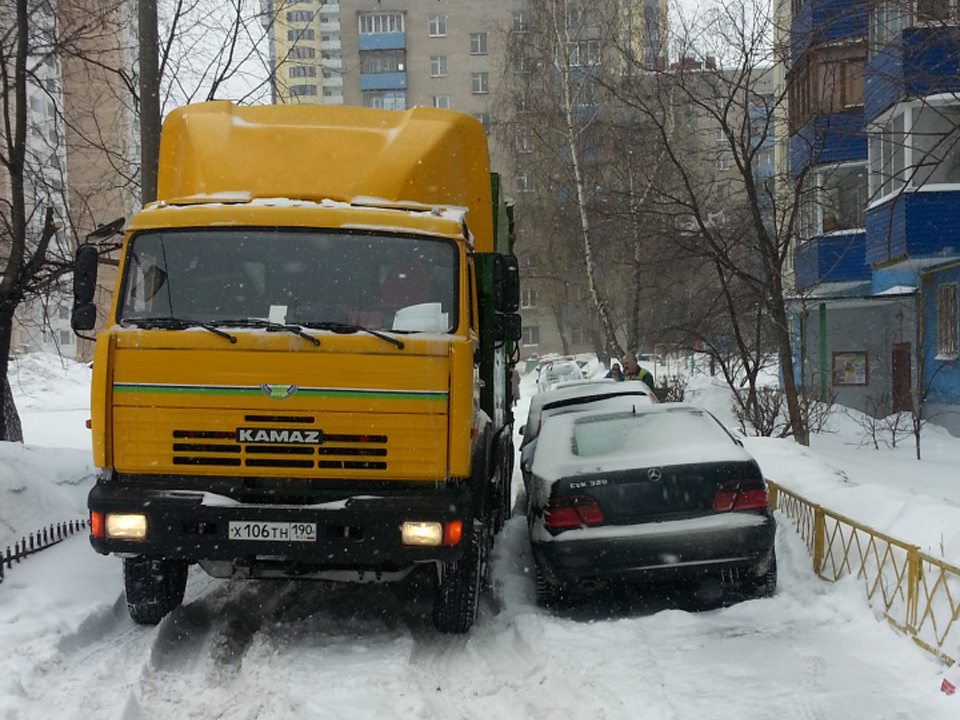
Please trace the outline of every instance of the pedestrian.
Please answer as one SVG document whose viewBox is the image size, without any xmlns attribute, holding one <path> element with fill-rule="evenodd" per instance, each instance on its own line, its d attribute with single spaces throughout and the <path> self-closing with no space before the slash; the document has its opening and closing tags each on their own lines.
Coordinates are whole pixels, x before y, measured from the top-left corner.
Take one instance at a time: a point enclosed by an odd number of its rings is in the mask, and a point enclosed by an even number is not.
<svg viewBox="0 0 960 720">
<path fill-rule="evenodd" d="M 652 373 L 641 367 L 634 356 L 628 353 L 622 358 L 623 376 L 623 380 L 640 380 L 647 384 L 650 389 L 654 391 L 654 379 Z"/>
<path fill-rule="evenodd" d="M 623 371 L 621 365 L 617 361 L 613 361 L 610 369 L 604 378 L 612 379 L 616 381 L 624 381 L 624 376 Z"/>
</svg>

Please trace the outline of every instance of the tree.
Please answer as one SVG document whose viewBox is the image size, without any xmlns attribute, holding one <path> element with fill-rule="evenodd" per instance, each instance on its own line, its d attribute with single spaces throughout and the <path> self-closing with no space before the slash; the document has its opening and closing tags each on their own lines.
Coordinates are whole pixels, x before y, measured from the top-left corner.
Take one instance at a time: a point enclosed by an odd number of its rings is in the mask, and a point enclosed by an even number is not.
<svg viewBox="0 0 960 720">
<path fill-rule="evenodd" d="M 711 269 L 715 283 L 701 287 L 701 301 L 712 311 L 722 310 L 723 326 L 679 326 L 720 359 L 728 347 L 737 352 L 741 374 L 727 376 L 733 387 L 746 380 L 746 405 L 756 409 L 756 379 L 768 348 L 777 353 L 792 435 L 799 443 L 808 443 L 808 430 L 794 373 L 792 338 L 788 318 L 784 272 L 795 234 L 801 182 L 788 183 L 795 193 L 775 194 L 773 181 L 757 174 L 758 161 L 773 136 L 773 110 L 787 100 L 762 84 L 774 61 L 771 48 L 772 23 L 768 7 L 748 1 L 708 7 L 702 14 L 682 27 L 675 44 L 681 59 L 672 66 L 650 70 L 637 66 L 613 92 L 624 105 L 644 119 L 644 127 L 654 128 L 670 169 L 658 187 L 658 208 L 672 228 L 674 243 L 687 258 L 701 258 L 693 267 L 699 272 Z M 629 62 L 629 48 L 622 47 L 622 56 Z"/>
<path fill-rule="evenodd" d="M 538 266 L 552 278 L 583 287 L 595 322 L 588 327 L 598 335 L 598 353 L 620 357 L 626 346 L 638 351 L 645 312 L 640 300 L 639 267 L 646 255 L 641 249 L 645 240 L 637 238 L 646 220 L 643 214 L 651 179 L 657 172 L 630 119 L 621 117 L 606 88 L 619 73 L 619 66 L 609 52 L 616 47 L 620 3 L 607 0 L 587 3 L 575 0 L 534 0 L 527 5 L 526 25 L 513 33 L 508 42 L 510 60 L 500 87 L 506 89 L 498 107 L 496 128 L 505 148 L 517 143 L 516 172 L 522 184 L 519 201 L 523 206 L 536 205 L 539 222 L 525 226 L 525 245 L 537 248 Z M 627 132 L 631 135 L 630 153 L 623 152 Z M 639 242 L 628 242 L 628 234 Z"/>
<path fill-rule="evenodd" d="M 0 407 L 0 439 L 17 440 L 19 421 L 10 391 L 8 369 L 14 323 L 19 309 L 65 292 L 64 282 L 71 275 L 73 250 L 96 226 L 128 212 L 139 204 L 140 175 L 135 149 L 141 144 L 135 131 L 139 102 L 135 51 L 127 42 L 136 36 L 122 3 L 67 0 L 56 5 L 46 0 L 16 0 L 0 8 L 0 140 L 0 272 L 0 375 L 6 400 Z M 242 87 L 234 97 L 241 100 L 264 96 L 268 91 L 267 61 L 260 56 L 255 38 L 260 35 L 260 7 L 236 0 L 227 15 L 214 3 L 176 4 L 168 13 L 160 12 L 163 39 L 158 96 L 173 104 L 200 97 L 210 99 Z M 114 263 L 115 241 L 100 245 L 105 263 Z M 218 35 L 227 39 L 217 44 Z"/>
</svg>

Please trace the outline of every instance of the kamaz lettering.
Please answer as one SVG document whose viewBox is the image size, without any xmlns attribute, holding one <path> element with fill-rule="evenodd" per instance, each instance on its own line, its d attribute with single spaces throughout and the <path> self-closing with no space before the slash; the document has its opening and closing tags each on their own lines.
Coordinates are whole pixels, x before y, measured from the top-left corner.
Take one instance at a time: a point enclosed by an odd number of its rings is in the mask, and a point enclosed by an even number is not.
<svg viewBox="0 0 960 720">
<path fill-rule="evenodd" d="M 237 428 L 236 435 L 237 442 L 246 443 L 281 444 L 320 444 L 324 442 L 323 432 L 319 430 L 299 430 L 255 428 Z"/>
</svg>

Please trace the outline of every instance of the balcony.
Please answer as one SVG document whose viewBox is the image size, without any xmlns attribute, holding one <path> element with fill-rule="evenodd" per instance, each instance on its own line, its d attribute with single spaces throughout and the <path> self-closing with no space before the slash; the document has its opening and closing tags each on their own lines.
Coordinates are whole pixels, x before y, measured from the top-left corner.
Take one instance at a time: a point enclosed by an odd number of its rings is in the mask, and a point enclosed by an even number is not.
<svg viewBox="0 0 960 720">
<path fill-rule="evenodd" d="M 791 58 L 794 63 L 810 48 L 844 39 L 866 36 L 868 31 L 868 20 L 867 3 L 862 0 L 806 0 L 795 13 L 791 25 Z"/>
<path fill-rule="evenodd" d="M 920 191 L 906 192 L 868 210 L 866 217 L 866 261 L 873 267 L 892 268 L 909 264 L 921 266 L 960 257 L 960 186 L 957 191 Z"/>
<path fill-rule="evenodd" d="M 906 99 L 960 91 L 960 28 L 952 26 L 906 28 L 870 60 L 864 72 L 864 99 L 866 120 L 873 120 L 891 106 Z"/>
<path fill-rule="evenodd" d="M 834 163 L 852 162 L 867 159 L 867 139 L 864 129 L 864 116 L 862 106 L 846 112 L 815 116 L 789 138 L 791 172 L 796 178 L 807 166 Z"/>
<path fill-rule="evenodd" d="M 374 90 L 401 90 L 406 89 L 406 73 L 402 72 L 396 72 L 392 73 L 382 73 L 360 74 L 360 87 L 361 91 Z"/>
<path fill-rule="evenodd" d="M 866 281 L 870 279 L 870 269 L 865 260 L 866 236 L 864 230 L 855 232 L 839 233 L 807 240 L 797 246 L 795 254 L 795 272 L 797 290 L 805 290 L 822 283 Z"/>
<path fill-rule="evenodd" d="M 359 35 L 359 51 L 394 50 L 405 48 L 405 33 L 365 33 Z"/>
</svg>

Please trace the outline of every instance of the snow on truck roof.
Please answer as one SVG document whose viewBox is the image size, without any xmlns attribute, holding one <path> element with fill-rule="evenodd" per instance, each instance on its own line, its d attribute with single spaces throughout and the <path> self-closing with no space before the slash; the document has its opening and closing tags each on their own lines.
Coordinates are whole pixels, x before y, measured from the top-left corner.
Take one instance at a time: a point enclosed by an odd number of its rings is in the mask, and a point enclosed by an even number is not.
<svg viewBox="0 0 960 720">
<path fill-rule="evenodd" d="M 328 105 L 238 106 L 228 101 L 215 101 L 179 107 L 166 117 L 161 137 L 157 199 L 168 203 L 249 199 L 279 198 L 320 202 L 328 201 L 411 210 L 435 209 L 448 219 L 467 209 L 467 221 L 477 252 L 493 252 L 493 220 L 487 140 L 481 123 L 470 116 L 447 110 L 419 107 L 403 111 Z"/>
</svg>

